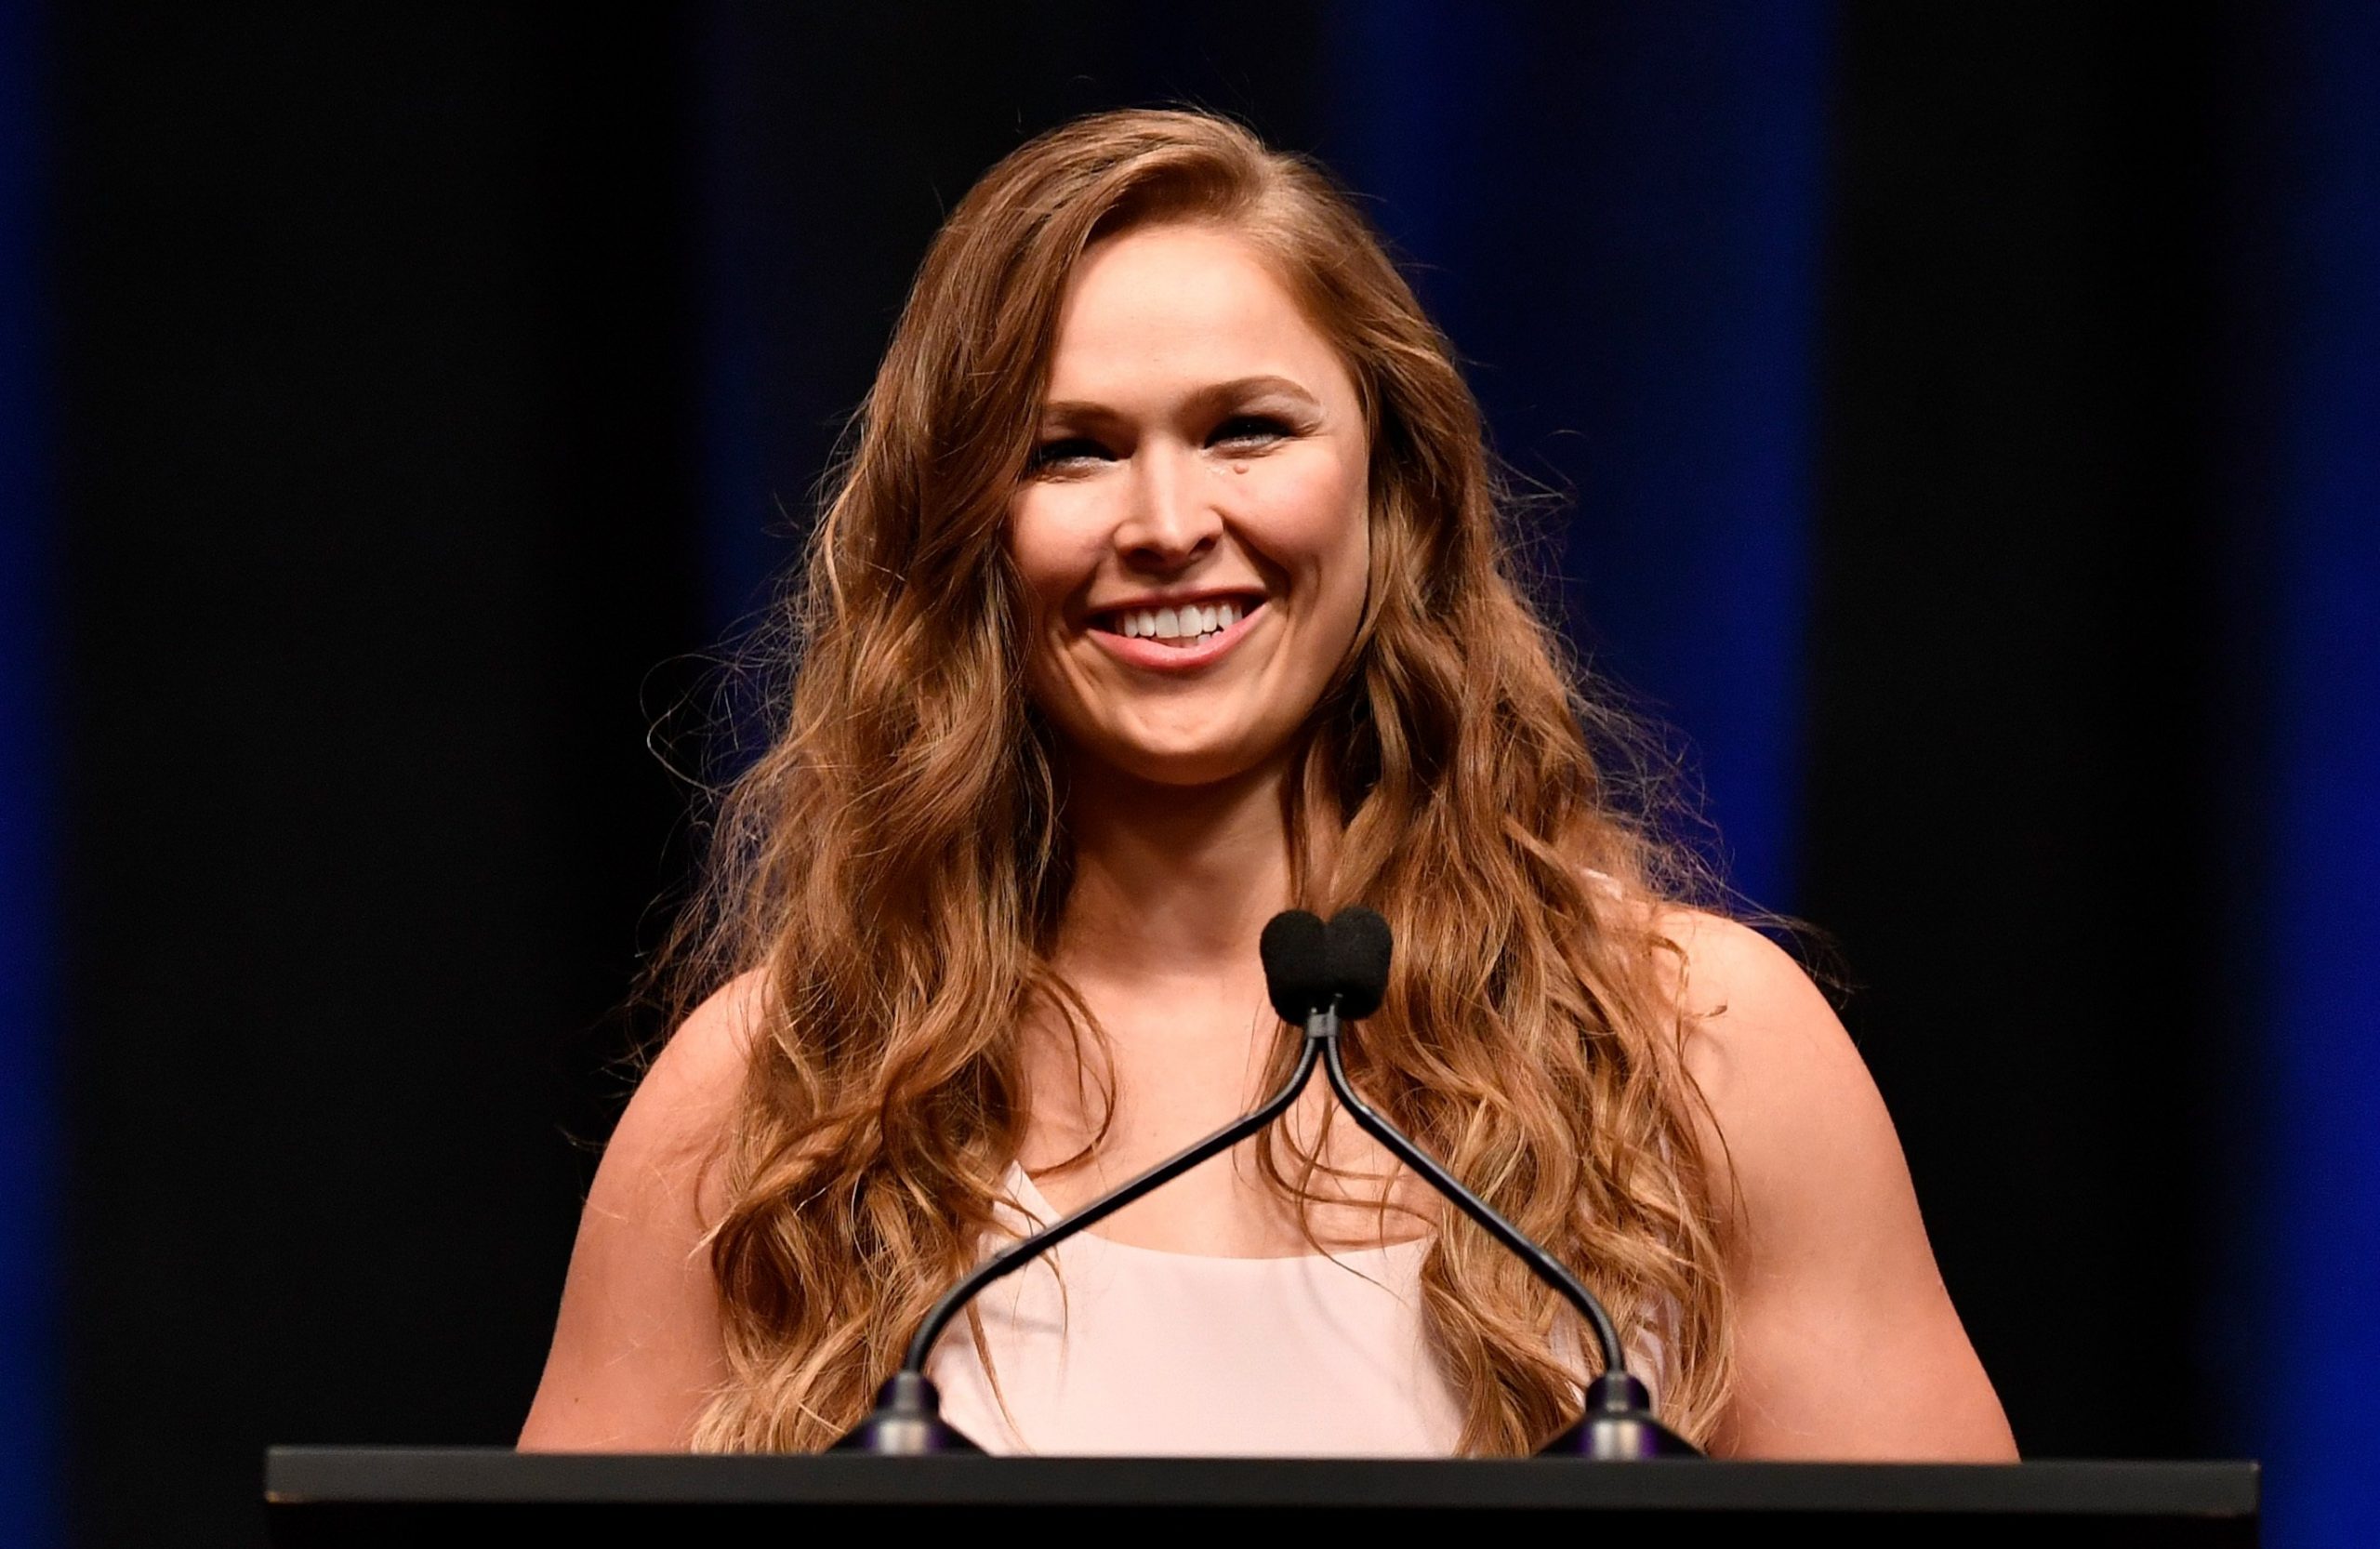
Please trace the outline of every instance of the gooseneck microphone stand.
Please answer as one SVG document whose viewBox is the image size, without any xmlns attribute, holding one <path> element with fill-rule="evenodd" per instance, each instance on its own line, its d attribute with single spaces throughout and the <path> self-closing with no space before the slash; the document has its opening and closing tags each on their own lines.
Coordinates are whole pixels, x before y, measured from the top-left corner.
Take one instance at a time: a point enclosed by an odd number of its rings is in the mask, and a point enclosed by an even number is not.
<svg viewBox="0 0 2380 1549">
<path fill-rule="evenodd" d="M 1629 1372 L 1619 1330 L 1598 1299 L 1560 1263 L 1444 1170 L 1355 1092 L 1340 1056 L 1342 1027 L 1375 1012 L 1385 991 L 1392 939 L 1385 920 L 1370 909 L 1350 908 L 1326 924 L 1306 911 L 1287 911 L 1267 923 L 1262 946 L 1270 1000 L 1284 1020 L 1304 1030 L 1298 1064 L 1279 1091 L 1250 1113 L 1068 1215 L 989 1257 L 938 1299 L 909 1341 L 900 1368 L 879 1391 L 876 1409 L 835 1445 L 834 1450 L 906 1455 L 982 1451 L 980 1447 L 940 1419 L 938 1393 L 924 1372 L 932 1348 L 957 1315 L 983 1290 L 1166 1183 L 1260 1132 L 1286 1110 L 1308 1084 L 1318 1063 L 1327 1068 L 1329 1084 L 1358 1125 L 1519 1258 L 1579 1312 L 1596 1339 L 1606 1370 L 1586 1387 L 1585 1416 L 1538 1454 L 1613 1460 L 1699 1455 L 1695 1448 L 1658 1423 L 1646 1386 Z"/>
<path fill-rule="evenodd" d="M 1313 1011 L 1306 1021 L 1308 1047 L 1320 1040 L 1329 1086 L 1356 1124 L 1473 1220 L 1571 1304 L 1586 1323 L 1599 1346 L 1605 1370 L 1585 1387 L 1585 1417 L 1540 1450 L 1539 1457 L 1574 1455 L 1607 1460 L 1699 1455 L 1699 1450 L 1658 1422 L 1648 1389 L 1628 1370 L 1624 1345 L 1614 1321 L 1598 1298 L 1561 1263 L 1444 1169 L 1355 1092 L 1342 1065 L 1341 1024 L 1352 1000 L 1356 1017 L 1375 1010 L 1384 989 L 1391 947 L 1388 925 L 1375 911 L 1358 907 L 1341 912 L 1328 925 L 1327 958 L 1335 992 L 1329 1005 Z"/>
<path fill-rule="evenodd" d="M 982 1451 L 981 1448 L 939 1419 L 939 1395 L 923 1372 L 932 1350 L 951 1321 L 982 1291 L 1117 1211 L 1263 1129 L 1293 1102 L 1307 1084 L 1317 1063 L 1320 1045 L 1310 1036 L 1290 1076 L 1280 1089 L 1260 1107 L 1056 1222 L 994 1254 L 951 1287 L 934 1304 L 907 1344 L 901 1368 L 879 1391 L 877 1409 L 832 1450 L 903 1454 Z"/>
</svg>

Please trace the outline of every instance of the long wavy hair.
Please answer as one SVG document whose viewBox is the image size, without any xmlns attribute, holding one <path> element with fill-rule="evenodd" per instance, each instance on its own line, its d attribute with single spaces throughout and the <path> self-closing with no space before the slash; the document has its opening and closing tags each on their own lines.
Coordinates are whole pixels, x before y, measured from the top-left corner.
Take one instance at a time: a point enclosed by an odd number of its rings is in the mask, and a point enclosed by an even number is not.
<svg viewBox="0 0 2380 1549">
<path fill-rule="evenodd" d="M 947 219 L 925 258 L 786 603 L 787 680 L 768 748 L 721 797 L 707 881 L 668 951 L 682 1005 L 757 971 L 760 1012 L 739 1108 L 718 1158 L 728 1204 L 708 1239 L 732 1376 L 697 1422 L 695 1446 L 722 1450 L 816 1449 L 859 1420 L 937 1292 L 983 1253 L 1025 1119 L 1020 1029 L 1037 1009 L 1098 1036 L 1049 956 L 1071 878 L 1064 788 L 1051 734 L 1027 696 L 1020 598 L 1004 529 L 1033 444 L 1064 288 L 1087 247 L 1122 231 L 1171 220 L 1214 223 L 1253 244 L 1350 368 L 1370 429 L 1369 598 L 1347 666 L 1305 722 L 1284 798 L 1296 902 L 1322 911 L 1360 900 L 1387 915 L 1398 944 L 1387 1001 L 1348 1054 L 1359 1089 L 1471 1185 L 1595 1285 L 1623 1326 L 1660 1342 L 1664 1417 L 1692 1438 L 1711 1433 L 1729 1388 L 1716 1169 L 1701 1149 L 1664 913 L 1698 874 L 1615 772 L 1632 723 L 1590 695 L 1521 587 L 1477 408 L 1443 338 L 1353 205 L 1317 166 L 1203 113 L 1144 111 L 1095 114 L 1037 138 L 991 168 Z M 1433 1354 L 1463 1402 L 1463 1451 L 1525 1453 L 1570 1421 L 1593 1351 L 1563 1305 L 1465 1219 L 1443 1221 L 1421 1274 Z M 1269 1185 L 1307 1198 L 1320 1163 L 1278 1137 L 1262 1165 Z M 1274 1076 L 1286 1074 L 1296 1035 L 1284 1026 Z"/>
</svg>

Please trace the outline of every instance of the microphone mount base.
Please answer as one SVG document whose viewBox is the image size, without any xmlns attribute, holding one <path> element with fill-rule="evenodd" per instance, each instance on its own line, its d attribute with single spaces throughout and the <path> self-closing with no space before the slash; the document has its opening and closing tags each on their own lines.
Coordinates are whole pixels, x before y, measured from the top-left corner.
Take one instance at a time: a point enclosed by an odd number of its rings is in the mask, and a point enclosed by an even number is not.
<svg viewBox="0 0 2380 1549">
<path fill-rule="evenodd" d="M 1641 1382 L 1625 1373 L 1606 1373 L 1595 1379 L 1586 1389 L 1586 1413 L 1579 1423 L 1554 1437 L 1535 1455 L 1540 1458 L 1575 1458 L 1595 1461 L 1628 1461 L 1702 1457 L 1700 1450 L 1659 1422 L 1651 1406 L 1649 1392 Z"/>
<path fill-rule="evenodd" d="M 979 1454 L 985 1450 L 941 1419 L 938 1391 L 930 1380 L 919 1373 L 903 1370 L 880 1387 L 876 1409 L 829 1450 L 838 1452 L 857 1452 L 896 1456 Z"/>
</svg>

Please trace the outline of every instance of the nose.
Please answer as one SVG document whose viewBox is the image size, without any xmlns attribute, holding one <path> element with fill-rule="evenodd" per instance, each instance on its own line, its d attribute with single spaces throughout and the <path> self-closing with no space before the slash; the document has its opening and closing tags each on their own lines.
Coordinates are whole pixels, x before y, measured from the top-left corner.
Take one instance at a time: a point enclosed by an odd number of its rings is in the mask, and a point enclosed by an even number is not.
<svg viewBox="0 0 2380 1549">
<path fill-rule="evenodd" d="M 1220 540 L 1223 523 L 1219 511 L 1201 496 L 1196 456 L 1163 444 L 1144 444 L 1132 458 L 1128 508 L 1115 533 L 1116 547 L 1127 563 L 1136 569 L 1159 573 L 1176 573 L 1211 552 Z"/>
</svg>

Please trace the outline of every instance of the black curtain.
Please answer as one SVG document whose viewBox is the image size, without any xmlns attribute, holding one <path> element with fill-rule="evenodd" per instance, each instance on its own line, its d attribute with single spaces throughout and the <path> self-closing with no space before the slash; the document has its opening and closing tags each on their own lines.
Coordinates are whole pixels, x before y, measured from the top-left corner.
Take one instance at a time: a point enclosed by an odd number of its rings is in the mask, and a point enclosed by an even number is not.
<svg viewBox="0 0 2380 1549">
<path fill-rule="evenodd" d="M 651 670 L 698 642 L 680 38 L 668 19 L 469 7 L 60 8 L 56 15 L 66 729 L 66 1521 L 79 1542 L 242 1543 L 258 1536 L 259 1448 L 268 1440 L 509 1442 L 537 1375 L 588 1158 L 571 1132 L 598 1133 L 645 907 L 659 889 L 681 794 L 645 755 L 640 696 Z"/>
<path fill-rule="evenodd" d="M 2209 786 L 2218 740 L 2210 425 L 2205 424 L 2215 127 L 2212 24 L 2183 7 L 2162 10 L 2150 33 L 2112 7 L 1851 7 L 1842 42 L 1827 313 L 1802 913 L 1834 934 L 1854 987 L 1844 1013 L 1895 1112 L 1944 1272 L 2027 1450 L 2050 1455 L 2190 1454 L 2223 1441 L 2205 1403 L 2200 1296 L 2215 1234 L 2209 1204 L 2226 1155 L 2201 1078 L 2218 1057 L 2222 985 L 2213 941 L 2224 886 Z"/>
</svg>

